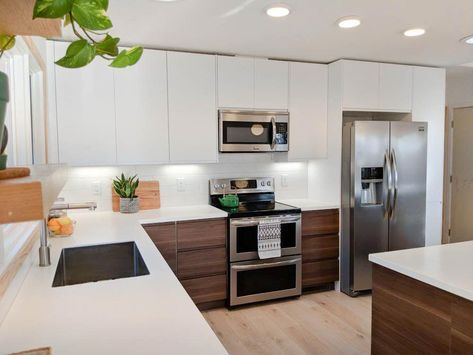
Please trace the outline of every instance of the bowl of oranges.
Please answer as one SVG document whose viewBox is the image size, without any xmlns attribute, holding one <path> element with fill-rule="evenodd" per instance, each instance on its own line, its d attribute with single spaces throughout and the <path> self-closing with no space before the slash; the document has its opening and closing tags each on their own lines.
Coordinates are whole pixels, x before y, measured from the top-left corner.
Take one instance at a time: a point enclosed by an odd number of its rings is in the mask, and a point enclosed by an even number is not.
<svg viewBox="0 0 473 355">
<path fill-rule="evenodd" d="M 67 237 L 72 235 L 74 231 L 75 223 L 71 218 L 66 215 L 55 217 L 50 217 L 47 224 L 50 236 L 57 237 Z"/>
</svg>

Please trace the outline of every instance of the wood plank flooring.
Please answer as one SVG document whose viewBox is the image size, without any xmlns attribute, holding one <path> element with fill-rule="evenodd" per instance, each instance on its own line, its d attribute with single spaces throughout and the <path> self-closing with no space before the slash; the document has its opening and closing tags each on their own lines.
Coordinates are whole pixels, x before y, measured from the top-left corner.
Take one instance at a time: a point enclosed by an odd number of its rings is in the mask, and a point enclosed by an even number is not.
<svg viewBox="0 0 473 355">
<path fill-rule="evenodd" d="M 371 338 L 371 295 L 352 298 L 337 291 L 305 294 L 298 299 L 291 299 L 241 307 L 233 310 L 222 308 L 202 312 L 204 316 L 227 350 L 231 355 L 250 354 L 369 354 Z"/>
</svg>

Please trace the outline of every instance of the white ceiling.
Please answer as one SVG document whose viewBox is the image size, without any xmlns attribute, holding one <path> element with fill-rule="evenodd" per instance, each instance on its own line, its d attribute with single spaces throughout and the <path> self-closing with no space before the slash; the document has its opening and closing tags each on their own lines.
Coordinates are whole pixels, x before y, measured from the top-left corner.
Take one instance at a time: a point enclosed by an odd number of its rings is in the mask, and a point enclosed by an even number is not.
<svg viewBox="0 0 473 355">
<path fill-rule="evenodd" d="M 140 44 L 146 47 L 177 49 L 196 51 L 322 62 L 330 62 L 340 58 L 356 59 L 440 66 L 450 66 L 473 62 L 473 47 L 460 43 L 460 39 L 473 33 L 473 0 L 283 0 L 294 12 L 286 18 L 270 18 L 264 14 L 269 5 L 282 1 L 258 0 L 180 0 L 169 3 L 152 0 L 111 0 L 109 13 L 114 24 L 112 34 L 121 37 L 124 44 Z M 358 15 L 363 21 L 359 28 L 348 30 L 338 29 L 335 20 L 348 15 Z M 401 32 L 411 27 L 425 27 L 427 35 L 415 38 L 405 38 Z"/>
</svg>

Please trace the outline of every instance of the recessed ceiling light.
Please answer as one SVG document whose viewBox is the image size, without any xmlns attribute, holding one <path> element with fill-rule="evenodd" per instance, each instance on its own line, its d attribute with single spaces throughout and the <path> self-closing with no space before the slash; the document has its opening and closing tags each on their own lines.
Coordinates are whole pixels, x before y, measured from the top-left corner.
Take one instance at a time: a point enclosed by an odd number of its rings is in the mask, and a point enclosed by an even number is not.
<svg viewBox="0 0 473 355">
<path fill-rule="evenodd" d="M 278 5 L 274 5 L 270 7 L 266 10 L 266 14 L 271 17 L 284 17 L 289 15 L 291 11 L 286 5 L 280 4 Z"/>
<path fill-rule="evenodd" d="M 348 28 L 352 28 L 357 27 L 361 24 L 361 20 L 360 19 L 356 17 L 351 16 L 349 17 L 345 17 L 338 20 L 337 23 L 340 28 L 344 28 L 344 29 Z"/>
<path fill-rule="evenodd" d="M 466 37 L 461 39 L 461 42 L 463 42 L 470 45 L 473 45 L 473 35 Z"/>
<path fill-rule="evenodd" d="M 410 29 L 403 32 L 404 36 L 409 37 L 415 37 L 424 35 L 426 32 L 426 30 L 422 28 L 413 28 L 415 29 Z"/>
</svg>

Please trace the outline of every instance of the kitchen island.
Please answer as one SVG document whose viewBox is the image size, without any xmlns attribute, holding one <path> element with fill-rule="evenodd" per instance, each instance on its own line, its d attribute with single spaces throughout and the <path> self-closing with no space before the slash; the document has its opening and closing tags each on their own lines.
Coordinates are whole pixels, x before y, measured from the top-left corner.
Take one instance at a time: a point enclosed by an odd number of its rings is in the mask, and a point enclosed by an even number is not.
<svg viewBox="0 0 473 355">
<path fill-rule="evenodd" d="M 140 224 L 185 220 L 225 218 L 227 214 L 209 205 L 177 208 L 166 208 L 127 215 L 109 212 L 70 213 L 71 217 L 77 221 L 76 230 L 72 237 L 51 239 L 51 266 L 41 268 L 36 265 L 32 266 L 10 310 L 0 328 L 0 354 L 42 347 L 51 347 L 54 354 L 226 354 L 226 351 Z M 128 242 L 135 242 L 149 270 L 150 275 L 53 288 L 52 284 L 62 248 L 98 244 Z"/>
<path fill-rule="evenodd" d="M 428 353 L 432 354 L 463 353 L 473 353 L 473 242 L 459 243 L 375 254 L 371 254 L 369 258 L 373 264 L 372 329 L 372 354 L 397 353 Z"/>
</svg>

